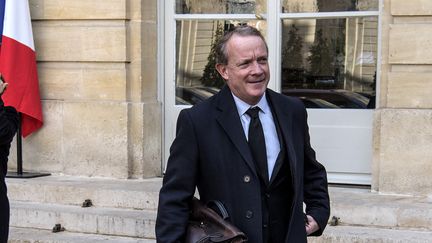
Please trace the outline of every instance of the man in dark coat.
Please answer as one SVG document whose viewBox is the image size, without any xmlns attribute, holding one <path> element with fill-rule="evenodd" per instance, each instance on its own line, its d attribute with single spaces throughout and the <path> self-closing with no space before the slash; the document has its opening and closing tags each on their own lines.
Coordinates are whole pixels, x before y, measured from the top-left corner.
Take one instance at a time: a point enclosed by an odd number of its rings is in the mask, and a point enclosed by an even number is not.
<svg viewBox="0 0 432 243">
<path fill-rule="evenodd" d="M 7 189 L 5 181 L 5 177 L 7 173 L 7 164 L 10 146 L 14 136 L 18 128 L 18 115 L 16 110 L 12 107 L 4 107 L 3 101 L 1 97 L 7 86 L 7 84 L 2 81 L 0 73 L 0 243 L 6 243 L 8 239 L 9 225 L 9 202 L 7 196 Z"/>
<path fill-rule="evenodd" d="M 226 81 L 226 86 L 217 94 L 205 101 L 189 109 L 182 110 L 177 121 L 177 135 L 171 147 L 166 172 L 160 193 L 156 229 L 157 243 L 183 242 L 188 219 L 190 201 L 197 187 L 201 201 L 220 200 L 225 205 L 230 216 L 230 221 L 246 234 L 250 243 L 307 243 L 307 235 L 321 235 L 326 225 L 330 212 L 326 173 L 325 169 L 316 159 L 310 144 L 306 109 L 300 100 L 282 95 L 266 88 L 270 78 L 268 59 L 268 48 L 262 35 L 253 27 L 241 26 L 226 34 L 218 44 L 216 50 L 217 62 L 216 69 Z M 257 142 L 257 137 L 261 137 L 261 142 Z M 304 214 L 303 202 L 306 206 Z M 256 110 L 255 115 L 250 110 Z"/>
</svg>

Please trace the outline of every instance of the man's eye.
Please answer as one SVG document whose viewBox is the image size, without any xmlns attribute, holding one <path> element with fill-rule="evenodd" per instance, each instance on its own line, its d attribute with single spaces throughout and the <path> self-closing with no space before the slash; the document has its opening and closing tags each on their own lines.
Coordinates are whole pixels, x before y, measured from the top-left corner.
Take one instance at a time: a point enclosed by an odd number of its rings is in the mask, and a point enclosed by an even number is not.
<svg viewBox="0 0 432 243">
<path fill-rule="evenodd" d="M 258 63 L 262 64 L 266 64 L 268 60 L 266 59 L 268 58 L 261 58 L 263 59 L 259 59 L 258 62 Z"/>
<path fill-rule="evenodd" d="M 245 63 L 241 63 L 240 62 L 239 67 L 244 68 L 248 67 L 249 66 L 249 62 L 243 62 Z"/>
</svg>

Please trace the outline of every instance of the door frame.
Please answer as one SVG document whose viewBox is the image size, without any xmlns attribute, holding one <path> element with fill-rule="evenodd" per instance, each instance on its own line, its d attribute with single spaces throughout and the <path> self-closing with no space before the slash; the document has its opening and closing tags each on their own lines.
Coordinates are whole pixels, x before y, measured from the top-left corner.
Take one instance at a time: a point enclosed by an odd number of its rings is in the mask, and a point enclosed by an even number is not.
<svg viewBox="0 0 432 243">
<path fill-rule="evenodd" d="M 367 17 L 374 16 L 378 18 L 377 56 L 376 93 L 376 97 L 380 97 L 379 94 L 381 66 L 381 44 L 382 22 L 380 13 L 383 6 L 383 0 L 378 0 L 379 4 L 378 11 L 334 12 L 302 13 L 280 13 L 280 0 L 267 0 L 267 14 L 175 14 L 175 0 L 167 0 L 165 1 L 158 1 L 159 26 L 158 31 L 159 46 L 158 51 L 159 55 L 158 60 L 158 78 L 159 100 L 163 102 L 162 123 L 162 158 L 161 169 L 164 173 L 169 154 L 169 148 L 175 135 L 175 126 L 178 114 L 180 110 L 191 106 L 175 105 L 175 51 L 176 25 L 176 20 L 196 20 L 200 19 L 215 20 L 222 20 L 226 19 L 233 20 L 255 20 L 262 19 L 267 21 L 267 26 L 276 26 L 273 28 L 267 28 L 266 38 L 269 48 L 269 61 L 271 78 L 268 87 L 277 92 L 281 92 L 281 52 L 281 47 L 282 19 L 320 19 L 354 17 Z M 371 175 L 372 171 L 368 173 L 355 176 L 353 173 L 329 173 L 329 181 L 334 183 L 371 184 Z M 368 116 L 370 120 L 370 151 L 372 151 L 373 127 L 373 118 L 374 110 L 362 111 L 369 112 Z M 321 113 L 323 110 L 317 112 L 312 109 L 308 109 L 308 114 L 314 118 L 315 113 Z M 379 108 L 379 98 L 376 98 L 376 108 Z M 370 156 L 369 166 L 372 167 L 372 153 Z M 338 109 L 332 112 L 339 111 L 343 113 L 343 109 Z M 312 124 L 311 129 L 314 129 Z"/>
</svg>

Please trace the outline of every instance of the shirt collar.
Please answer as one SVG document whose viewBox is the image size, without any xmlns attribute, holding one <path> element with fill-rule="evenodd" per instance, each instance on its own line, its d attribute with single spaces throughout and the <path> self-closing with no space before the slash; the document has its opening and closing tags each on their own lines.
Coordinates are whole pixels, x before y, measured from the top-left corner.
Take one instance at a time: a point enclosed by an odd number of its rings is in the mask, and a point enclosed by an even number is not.
<svg viewBox="0 0 432 243">
<path fill-rule="evenodd" d="M 239 116 L 242 116 L 249 108 L 254 107 L 259 107 L 263 113 L 268 114 L 270 113 L 270 108 L 268 102 L 266 98 L 266 93 L 264 93 L 260 100 L 256 105 L 252 106 L 248 104 L 239 98 L 233 93 L 231 92 L 233 96 L 237 109 Z"/>
</svg>

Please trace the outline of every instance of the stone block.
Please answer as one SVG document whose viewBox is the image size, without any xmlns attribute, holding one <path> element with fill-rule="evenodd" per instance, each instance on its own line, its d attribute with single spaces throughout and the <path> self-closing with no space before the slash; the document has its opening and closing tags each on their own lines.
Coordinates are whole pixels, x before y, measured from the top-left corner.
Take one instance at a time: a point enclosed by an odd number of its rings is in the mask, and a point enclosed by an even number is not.
<svg viewBox="0 0 432 243">
<path fill-rule="evenodd" d="M 126 69 L 125 64 L 119 63 L 49 63 L 40 63 L 38 66 L 39 80 L 42 99 L 57 100 L 98 100 L 100 101 L 107 100 L 126 101 Z"/>
<path fill-rule="evenodd" d="M 128 72 L 128 97 L 130 101 L 139 102 L 154 102 L 156 99 L 158 94 L 157 73 L 158 75 L 157 52 L 158 45 L 157 40 L 157 25 L 155 21 L 146 23 L 143 26 L 141 21 L 131 21 L 128 26 L 128 49 L 127 54 L 130 61 L 127 65 Z"/>
<path fill-rule="evenodd" d="M 51 230 L 44 230 L 28 228 L 10 227 L 9 238 L 9 243 L 64 243 L 83 243 L 87 242 L 96 243 L 156 243 L 156 239 L 141 239 L 129 237 L 112 236 L 97 234 L 80 233 L 64 231 L 59 234 L 52 233 Z"/>
<path fill-rule="evenodd" d="M 72 1 L 68 0 L 33 0 L 29 2 L 31 11 L 32 19 L 42 20 L 63 19 L 69 20 L 74 19 L 126 19 L 126 0 L 76 0 Z"/>
<path fill-rule="evenodd" d="M 143 85 L 143 96 L 144 100 L 148 99 L 153 100 L 157 95 L 157 91 L 158 87 L 157 83 L 158 81 L 157 77 L 158 73 L 158 66 L 157 51 L 158 47 L 157 36 L 157 24 L 154 22 L 150 22 L 145 25 L 143 32 L 145 33 L 142 37 L 143 42 L 142 49 L 142 73 L 145 74 L 142 81 Z M 162 82 L 164 80 L 159 80 Z"/>
<path fill-rule="evenodd" d="M 432 24 L 394 24 L 390 25 L 389 42 L 389 60 L 390 64 L 432 64 Z"/>
<path fill-rule="evenodd" d="M 64 176 L 52 175 L 50 176 L 27 179 L 17 178 L 7 178 L 9 200 L 14 201 L 28 202 L 50 204 L 56 204 L 74 206 L 80 207 L 86 199 L 91 199 L 92 203 L 95 207 L 118 208 L 141 210 L 156 210 L 158 203 L 159 193 L 162 183 L 162 178 L 154 178 L 142 180 L 130 180 L 103 178 L 94 178 L 78 176 Z"/>
<path fill-rule="evenodd" d="M 389 37 L 390 29 L 390 25 L 393 21 L 393 17 L 391 16 L 389 7 L 391 4 L 391 0 L 383 0 L 383 10 L 380 15 L 381 19 L 381 40 L 377 40 L 382 42 L 381 49 L 381 71 L 379 72 L 380 76 L 380 82 L 377 83 L 377 90 L 379 90 L 379 97 L 377 97 L 377 107 L 386 107 L 387 103 L 386 97 L 387 83 L 387 74 L 392 66 L 389 63 L 389 43 L 390 35 Z"/>
<path fill-rule="evenodd" d="M 161 119 L 162 107 L 159 103 L 140 103 L 136 104 L 132 104 L 129 111 L 130 122 L 129 131 L 130 176 L 133 178 L 145 178 L 159 176 L 161 175 L 162 156 L 162 152 L 161 148 L 162 144 L 162 123 Z"/>
<path fill-rule="evenodd" d="M 432 108 L 432 100 L 430 97 L 430 91 L 432 90 L 432 86 L 431 73 L 422 73 L 400 72 L 390 72 L 388 76 L 387 101 L 388 107 L 399 108 Z"/>
<path fill-rule="evenodd" d="M 142 42 L 143 35 L 142 26 L 142 22 L 135 20 L 131 20 L 133 21 L 129 21 L 127 28 L 128 39 L 128 43 L 127 54 L 131 63 L 137 62 L 141 62 L 142 58 L 143 58 L 141 48 L 147 44 Z"/>
<path fill-rule="evenodd" d="M 142 6 L 145 6 L 142 8 L 143 16 L 143 20 L 146 21 L 156 21 L 157 17 L 157 9 L 158 1 L 156 0 L 142 0 Z"/>
<path fill-rule="evenodd" d="M 407 16 L 421 16 L 432 15 L 432 1 L 428 0 L 412 0 L 408 1 L 404 0 L 393 0 L 391 3 L 391 14 L 396 16 L 400 15 Z"/>
<path fill-rule="evenodd" d="M 379 191 L 393 193 L 417 195 L 427 195 L 432 193 L 432 180 L 429 178 L 432 173 L 432 152 L 431 148 L 432 134 L 432 110 L 398 109 L 386 109 L 381 111 L 380 157 L 379 182 Z"/>
<path fill-rule="evenodd" d="M 140 62 L 138 63 L 130 63 L 126 65 L 127 69 L 128 82 L 127 91 L 127 97 L 130 102 L 142 103 L 143 99 L 143 80 L 146 75 L 147 74 L 142 73 L 142 66 Z"/>
<path fill-rule="evenodd" d="M 142 16 L 142 10 L 143 12 L 142 6 L 145 6 L 145 8 L 149 8 L 145 5 L 142 5 L 143 0 L 129 0 L 125 3 L 127 3 L 126 10 L 128 12 L 126 12 L 128 19 L 135 20 L 141 20 Z"/>
<path fill-rule="evenodd" d="M 58 173 L 63 171 L 64 153 L 62 144 L 63 142 L 63 103 L 58 101 L 51 101 L 45 100 L 41 102 L 44 116 L 44 123 L 43 127 L 23 140 L 22 149 L 23 155 L 23 167 L 25 172 L 44 172 L 48 171 L 54 173 Z M 16 147 L 16 142 L 13 142 L 12 145 L 9 158 L 9 170 L 16 171 L 17 156 Z"/>
<path fill-rule="evenodd" d="M 143 128 L 144 126 L 143 143 L 144 153 L 143 159 L 145 162 L 143 173 L 144 178 L 157 176 L 161 176 L 162 158 L 162 105 L 158 102 L 156 103 L 149 103 L 144 105 L 143 110 Z"/>
<path fill-rule="evenodd" d="M 127 61 L 126 52 L 126 29 L 125 20 L 111 21 L 49 21 L 51 22 L 43 21 L 33 23 L 33 29 L 36 53 L 38 61 L 71 61 L 75 62 L 79 61 L 84 62 L 86 61 L 91 62 L 123 62 Z"/>
<path fill-rule="evenodd" d="M 155 238 L 154 230 L 156 214 L 153 210 L 138 210 L 107 208 L 101 208 L 95 207 L 83 208 L 75 206 L 70 206 L 54 204 L 44 204 L 28 202 L 23 202 L 11 201 L 11 220 L 10 225 L 16 227 L 21 227 L 43 229 L 52 229 L 54 225 L 59 223 L 71 232 L 80 232 L 84 233 L 112 235 L 123 236 L 127 236 L 139 238 Z"/>
<path fill-rule="evenodd" d="M 380 150 L 381 118 L 381 114 L 379 110 L 375 110 L 373 118 L 372 139 L 372 154 L 371 175 L 372 182 L 371 185 L 371 190 L 374 191 L 378 191 L 379 189 L 379 179 L 380 172 L 379 174 L 380 164 Z"/>
<path fill-rule="evenodd" d="M 144 65 L 142 63 L 142 50 L 143 46 L 142 37 L 142 23 L 138 21 L 131 21 L 128 26 L 128 45 L 127 54 L 129 58 L 130 62 L 126 64 L 127 70 L 128 81 L 128 85 L 127 96 L 129 101 L 136 102 L 142 102 L 142 98 L 143 90 L 142 84 L 143 78 L 147 76 L 147 73 L 143 74 L 142 69 Z"/>
<path fill-rule="evenodd" d="M 428 231 L 417 230 L 413 229 L 392 229 L 368 227 L 348 226 L 328 226 L 321 237 L 308 237 L 308 243 L 345 243 L 349 242 L 362 243 L 422 243 L 429 242 L 431 237 L 432 237 L 432 233 Z"/>
<path fill-rule="evenodd" d="M 127 112 L 128 108 L 126 103 L 114 102 L 102 102 L 72 103 L 64 103 L 63 145 L 65 161 L 65 166 L 64 173 L 69 175 L 96 176 L 118 178 L 128 178 L 128 161 L 127 142 L 128 117 Z"/>
</svg>

